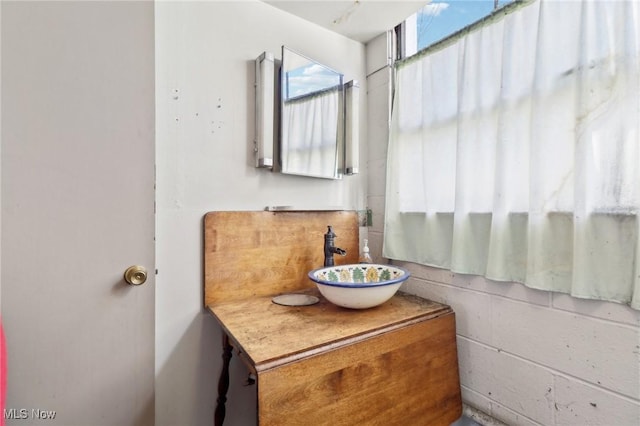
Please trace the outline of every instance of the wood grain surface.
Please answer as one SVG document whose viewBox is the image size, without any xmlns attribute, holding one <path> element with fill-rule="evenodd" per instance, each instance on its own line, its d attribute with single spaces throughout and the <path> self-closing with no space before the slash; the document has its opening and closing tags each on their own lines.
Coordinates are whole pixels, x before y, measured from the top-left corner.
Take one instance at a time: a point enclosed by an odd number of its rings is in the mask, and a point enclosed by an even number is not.
<svg viewBox="0 0 640 426">
<path fill-rule="evenodd" d="M 339 349 L 258 373 L 259 426 L 308 425 L 415 425 L 448 426 L 461 416 L 461 398 L 458 376 L 454 313 L 450 312 L 446 315 L 357 342 Z"/>
<path fill-rule="evenodd" d="M 264 297 L 256 297 L 211 305 L 209 309 L 232 338 L 234 346 L 249 359 L 251 366 L 258 371 L 270 368 L 315 354 L 346 345 L 353 341 L 401 327 L 451 312 L 451 307 L 400 292 L 384 304 L 370 309 L 358 310 L 343 308 L 332 304 L 322 297 L 316 289 L 308 289 L 305 293 L 318 296 L 321 300 L 318 304 L 299 307 L 284 306 L 273 303 L 270 296 Z"/>
<path fill-rule="evenodd" d="M 246 299 L 250 297 L 270 295 L 294 291 L 315 286 L 307 277 L 308 271 L 324 266 L 324 235 L 327 231 L 327 226 L 331 225 L 336 235 L 335 245 L 347 251 L 347 256 L 334 256 L 336 265 L 352 263 L 357 263 L 359 255 L 359 232 L 357 211 L 276 212 L 261 211 L 245 212 L 209 212 L 204 219 L 204 302 L 206 306 L 225 301 Z"/>
</svg>

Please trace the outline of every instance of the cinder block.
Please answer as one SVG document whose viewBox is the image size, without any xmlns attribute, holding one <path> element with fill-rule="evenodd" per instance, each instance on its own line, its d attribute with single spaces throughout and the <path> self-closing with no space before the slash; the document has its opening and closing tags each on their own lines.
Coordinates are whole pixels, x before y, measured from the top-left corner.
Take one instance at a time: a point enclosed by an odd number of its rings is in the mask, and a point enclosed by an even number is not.
<svg viewBox="0 0 640 426">
<path fill-rule="evenodd" d="M 490 415 L 495 418 L 503 422 L 507 425 L 514 426 L 541 426 L 542 424 L 529 419 L 521 414 L 508 409 L 500 404 L 493 402 L 492 401 Z"/>
<path fill-rule="evenodd" d="M 481 418 L 486 421 L 485 426 L 494 425 L 533 426 L 540 426 L 541 424 L 533 421 L 503 406 L 495 401 L 489 399 L 465 386 L 461 386 L 461 392 L 463 403 L 472 408 L 487 414 Z"/>
<path fill-rule="evenodd" d="M 382 252 L 383 234 L 378 232 L 368 231 L 368 243 L 370 250 L 371 255 L 375 263 L 386 263 L 386 259 L 382 257 Z"/>
<path fill-rule="evenodd" d="M 493 346 L 531 361 L 609 389 L 635 399 L 640 399 L 640 366 L 638 328 L 600 320 L 584 316 L 500 298 L 494 298 L 492 306 L 492 326 Z"/>
<path fill-rule="evenodd" d="M 553 420 L 553 376 L 547 369 L 493 348 L 488 347 L 463 337 L 458 337 L 459 368 L 462 385 L 492 400 L 519 415 L 543 424 L 551 424 Z"/>
<path fill-rule="evenodd" d="M 495 398 L 492 391 L 495 386 L 494 374 L 490 371 L 491 361 L 490 356 L 487 350 L 476 342 L 462 337 L 458 336 L 457 343 L 459 370 L 461 385 L 483 396 L 488 399 Z"/>
<path fill-rule="evenodd" d="M 557 425 L 577 425 L 581 426 L 594 425 L 637 426 L 640 422 L 640 401 L 632 401 L 610 392 L 585 384 L 573 379 L 561 376 L 555 376 L 555 402 L 554 406 L 556 422 Z M 630 368 L 638 369 L 638 364 Z"/>
<path fill-rule="evenodd" d="M 386 187 L 386 159 L 380 159 L 378 160 L 370 160 L 368 164 L 368 174 L 367 178 L 368 182 L 368 196 L 384 196 Z"/>
<path fill-rule="evenodd" d="M 455 274 L 449 270 L 441 268 L 430 267 L 409 262 L 398 262 L 397 264 L 405 268 L 411 272 L 412 276 L 426 280 L 446 284 L 452 284 Z"/>
<path fill-rule="evenodd" d="M 368 207 L 372 210 L 372 225 L 369 230 L 372 231 L 383 233 L 384 231 L 385 205 L 385 196 L 370 196 L 366 198 Z"/>
<path fill-rule="evenodd" d="M 468 405 L 489 415 L 491 412 L 491 401 L 483 395 L 461 384 L 461 394 L 463 403 Z"/>
<path fill-rule="evenodd" d="M 390 109 L 389 96 L 390 89 L 389 70 L 385 69 L 374 74 L 367 79 L 368 88 L 367 99 L 369 107 L 367 113 L 367 135 L 368 161 L 382 160 L 386 163 L 388 143 Z"/>
<path fill-rule="evenodd" d="M 558 293 L 553 293 L 553 307 L 559 309 L 581 314 L 636 326 L 640 326 L 640 311 L 633 309 L 627 305 L 610 302 L 606 302 L 602 301 L 576 298 L 566 294 Z"/>
<path fill-rule="evenodd" d="M 490 296 L 485 294 L 468 291 L 454 287 L 426 281 L 412 277 L 407 284 L 406 291 L 424 298 L 436 301 L 451 306 L 456 314 L 456 334 L 487 343 L 491 343 L 491 303 Z"/>
<path fill-rule="evenodd" d="M 461 287 L 471 289 L 526 302 L 545 306 L 549 306 L 550 302 L 550 293 L 548 292 L 529 288 L 522 284 L 510 282 L 500 282 L 487 279 L 481 276 L 460 274 L 456 273 L 451 284 Z"/>
</svg>

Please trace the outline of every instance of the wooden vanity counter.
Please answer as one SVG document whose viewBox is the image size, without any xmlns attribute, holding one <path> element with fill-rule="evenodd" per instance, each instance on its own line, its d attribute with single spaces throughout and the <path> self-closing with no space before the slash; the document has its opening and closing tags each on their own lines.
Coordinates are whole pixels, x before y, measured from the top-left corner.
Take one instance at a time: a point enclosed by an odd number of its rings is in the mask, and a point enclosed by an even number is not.
<svg viewBox="0 0 640 426">
<path fill-rule="evenodd" d="M 315 305 L 294 307 L 278 305 L 272 302 L 270 297 L 259 297 L 223 303 L 208 307 L 210 311 L 218 320 L 225 331 L 234 341 L 234 345 L 247 359 L 256 372 L 271 368 L 303 358 L 336 349 L 352 343 L 403 327 L 450 313 L 451 309 L 444 305 L 403 293 L 399 293 L 388 302 L 375 308 L 360 310 L 342 308 L 332 304 L 322 297 L 317 290 L 311 289 L 303 293 L 317 296 L 321 301 Z"/>
<path fill-rule="evenodd" d="M 217 277 L 231 277 L 225 267 L 210 268 L 221 248 L 228 212 L 221 216 L 209 214 L 205 219 L 205 299 L 207 308 L 218 321 L 225 333 L 224 367 L 220 382 L 216 425 L 222 422 L 228 384 L 228 365 L 232 347 L 256 378 L 258 397 L 258 425 L 449 425 L 461 416 L 461 402 L 455 334 L 455 316 L 451 307 L 400 292 L 381 306 L 362 310 L 352 310 L 333 305 L 321 296 L 311 281 L 307 279 L 298 283 L 271 281 L 271 287 L 262 282 L 257 286 L 232 280 L 226 287 Z M 272 302 L 273 297 L 284 292 L 303 293 L 318 296 L 319 303 L 307 306 L 284 306 Z M 345 212 L 322 213 L 320 223 L 334 225 L 336 234 L 345 236 L 350 233 L 340 229 L 342 225 L 351 227 L 355 216 L 348 215 L 346 224 L 340 223 Z M 267 240 L 256 233 L 258 228 L 271 236 L 262 219 L 262 213 L 252 230 L 235 232 L 235 243 L 246 248 L 238 234 L 247 234 L 249 239 L 260 242 Z M 357 252 L 357 223 L 355 236 L 336 242 L 338 246 Z M 224 258 L 242 262 L 242 252 L 231 257 L 225 248 Z M 221 288 L 244 289 L 238 298 L 238 291 L 221 295 Z M 305 259 L 305 250 L 296 249 L 295 260 Z M 218 229 L 214 236 L 207 237 L 207 229 Z M 255 277 L 253 268 L 251 274 L 240 274 L 235 277 Z M 211 295 L 211 288 L 217 289 L 216 298 Z M 313 242 L 321 247 L 322 241 Z"/>
</svg>

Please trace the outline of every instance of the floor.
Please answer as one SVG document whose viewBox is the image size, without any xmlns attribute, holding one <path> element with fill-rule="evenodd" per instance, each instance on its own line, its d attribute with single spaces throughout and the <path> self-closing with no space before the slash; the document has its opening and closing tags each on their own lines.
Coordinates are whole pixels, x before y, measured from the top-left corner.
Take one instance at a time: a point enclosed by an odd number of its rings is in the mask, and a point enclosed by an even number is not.
<svg viewBox="0 0 640 426">
<path fill-rule="evenodd" d="M 464 415 L 463 416 L 451 425 L 452 426 L 483 426 L 479 423 L 478 423 L 469 417 L 468 417 Z"/>
</svg>

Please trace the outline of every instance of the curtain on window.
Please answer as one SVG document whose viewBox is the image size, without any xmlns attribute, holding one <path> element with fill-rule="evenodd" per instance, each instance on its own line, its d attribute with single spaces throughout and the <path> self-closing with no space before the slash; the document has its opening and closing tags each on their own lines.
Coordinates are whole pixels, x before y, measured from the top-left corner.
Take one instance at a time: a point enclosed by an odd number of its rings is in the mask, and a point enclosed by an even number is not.
<svg viewBox="0 0 640 426">
<path fill-rule="evenodd" d="M 318 176 L 333 176 L 337 169 L 338 155 L 337 144 L 340 115 L 341 87 L 336 88 L 287 100 L 283 104 L 283 122 L 281 142 L 281 155 L 283 168 L 288 173 Z"/>
<path fill-rule="evenodd" d="M 640 205 L 640 1 L 555 1 L 541 0 L 489 19 L 485 24 L 454 41 L 398 65 L 388 160 L 384 256 L 449 269 L 455 272 L 483 275 L 492 280 L 521 282 L 533 288 L 568 293 L 577 297 L 618 301 L 640 310 L 640 258 L 638 213 Z"/>
</svg>

